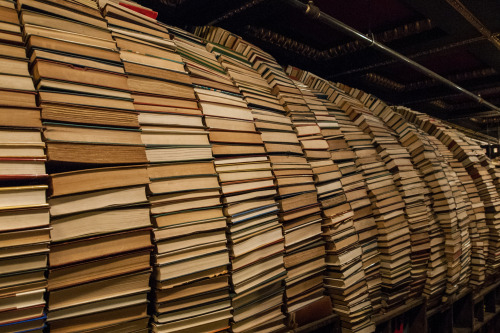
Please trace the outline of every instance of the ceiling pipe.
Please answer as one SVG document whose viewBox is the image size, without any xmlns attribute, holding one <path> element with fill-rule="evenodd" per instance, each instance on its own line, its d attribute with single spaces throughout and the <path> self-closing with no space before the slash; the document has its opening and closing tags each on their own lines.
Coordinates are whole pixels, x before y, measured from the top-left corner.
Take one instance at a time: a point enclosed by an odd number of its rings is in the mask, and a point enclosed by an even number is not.
<svg viewBox="0 0 500 333">
<path fill-rule="evenodd" d="M 352 37 L 366 42 L 372 47 L 391 57 L 403 62 L 420 72 L 434 79 L 435 79 L 452 88 L 459 91 L 477 102 L 486 106 L 500 113 L 500 107 L 494 105 L 486 101 L 481 97 L 461 87 L 449 80 L 401 54 L 376 41 L 372 36 L 367 36 L 338 20 L 324 13 L 310 1 L 307 5 L 298 0 L 286 0 L 287 3 L 293 7 L 303 12 L 309 17 L 335 29 Z"/>
</svg>

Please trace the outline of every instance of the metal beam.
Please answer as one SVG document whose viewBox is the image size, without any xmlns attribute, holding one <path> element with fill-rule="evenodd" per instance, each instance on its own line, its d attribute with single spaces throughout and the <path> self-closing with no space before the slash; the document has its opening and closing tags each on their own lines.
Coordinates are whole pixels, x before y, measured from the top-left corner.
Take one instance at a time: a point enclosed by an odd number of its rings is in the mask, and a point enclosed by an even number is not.
<svg viewBox="0 0 500 333">
<path fill-rule="evenodd" d="M 324 13 L 310 1 L 307 5 L 297 0 L 286 0 L 286 2 L 295 8 L 304 12 L 307 16 L 356 39 L 358 39 L 367 43 L 372 47 L 385 54 L 391 57 L 399 60 L 416 70 L 432 78 L 437 80 L 450 87 L 458 91 L 479 103 L 484 105 L 500 113 L 500 107 L 494 105 L 486 101 L 481 97 L 461 87 L 449 80 L 414 61 L 399 53 L 378 42 L 373 38 L 366 36 L 360 32 L 327 14 Z"/>
</svg>

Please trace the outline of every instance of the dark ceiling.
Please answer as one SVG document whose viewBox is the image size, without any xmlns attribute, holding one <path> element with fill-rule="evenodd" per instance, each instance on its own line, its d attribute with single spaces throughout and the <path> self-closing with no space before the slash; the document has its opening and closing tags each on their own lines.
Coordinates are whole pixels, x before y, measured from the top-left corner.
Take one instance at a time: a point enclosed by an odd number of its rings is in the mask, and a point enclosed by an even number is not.
<svg viewBox="0 0 500 333">
<path fill-rule="evenodd" d="M 140 2 L 158 11 L 160 21 L 190 30 L 195 26 L 204 25 L 220 26 L 239 35 L 270 53 L 283 65 L 293 65 L 310 71 L 330 80 L 344 83 L 374 94 L 389 103 L 406 106 L 490 135 L 497 137 L 500 116 L 466 96 L 369 47 L 368 43 L 357 41 L 311 18 L 289 5 L 286 0 L 144 0 Z M 365 34 L 373 33 L 376 40 L 412 59 L 494 104 L 500 107 L 500 1 L 496 0 L 349 0 L 316 0 L 315 4 L 322 11 Z"/>
</svg>

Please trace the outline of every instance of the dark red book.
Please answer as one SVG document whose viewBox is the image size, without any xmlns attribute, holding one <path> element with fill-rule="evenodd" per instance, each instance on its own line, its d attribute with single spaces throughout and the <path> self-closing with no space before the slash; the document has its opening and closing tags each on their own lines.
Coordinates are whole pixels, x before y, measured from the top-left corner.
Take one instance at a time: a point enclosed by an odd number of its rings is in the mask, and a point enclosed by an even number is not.
<svg viewBox="0 0 500 333">
<path fill-rule="evenodd" d="M 158 15 L 158 12 L 153 11 L 142 7 L 134 6 L 129 4 L 123 3 L 120 2 L 120 5 L 135 11 L 141 14 L 151 18 L 154 19 L 156 19 Z"/>
</svg>

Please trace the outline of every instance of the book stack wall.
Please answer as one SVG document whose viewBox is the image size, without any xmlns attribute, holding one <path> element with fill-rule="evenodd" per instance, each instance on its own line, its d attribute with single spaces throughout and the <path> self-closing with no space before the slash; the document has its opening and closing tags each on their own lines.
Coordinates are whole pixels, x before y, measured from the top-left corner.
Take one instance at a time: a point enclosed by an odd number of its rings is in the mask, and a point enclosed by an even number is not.
<svg viewBox="0 0 500 333">
<path fill-rule="evenodd" d="M 45 324 L 45 293 L 47 285 L 46 275 L 50 236 L 48 204 L 46 200 L 47 182 L 45 163 L 44 145 L 41 134 L 40 110 L 36 106 L 35 97 L 36 93 L 28 68 L 28 61 L 22 37 L 20 24 L 14 2 L 2 1 L 0 5 L 1 20 L 0 39 L 2 52 L 0 58 L 0 190 L 0 332 L 19 332 L 23 331 L 42 332 Z"/>
<path fill-rule="evenodd" d="M 476 220 L 477 232 L 480 236 L 479 246 L 483 245 L 483 251 L 476 252 L 476 257 L 471 261 L 484 267 L 486 263 L 492 263 L 488 258 L 490 233 L 495 231 L 491 227 L 488 232 L 488 226 L 493 225 L 495 221 L 492 216 L 487 214 L 488 208 L 492 203 L 496 197 L 494 187 L 492 184 L 491 177 L 483 167 L 477 163 L 477 154 L 478 150 L 474 150 L 475 146 L 468 140 L 460 138 L 456 132 L 452 130 L 446 130 L 440 129 L 440 135 L 436 137 L 442 141 L 453 154 L 456 159 L 460 161 L 473 180 L 476 188 L 482 202 L 475 206 L 475 212 L 481 216 L 481 203 L 484 204 L 485 218 L 485 224 L 482 219 Z M 431 129 L 437 121 L 407 108 L 398 108 L 398 112 L 404 116 L 408 121 L 415 124 L 421 128 Z M 485 276 L 481 272 L 475 276 L 481 280 L 475 282 L 476 285 L 484 282 Z"/>
<path fill-rule="evenodd" d="M 224 205 L 224 213 L 227 219 L 231 266 L 230 277 L 232 292 L 231 302 L 233 309 L 233 320 L 230 327 L 233 332 L 253 331 L 266 332 L 281 330 L 285 328 L 282 310 L 284 286 L 286 271 L 283 265 L 284 240 L 282 227 L 278 218 L 278 208 L 275 200 L 276 190 L 270 162 L 265 149 L 260 133 L 256 131 L 252 113 L 239 90 L 216 59 L 214 54 L 207 51 L 204 45 L 183 44 L 187 65 L 191 75 L 197 76 L 197 86 L 196 91 L 206 124 L 215 159 L 215 167 L 222 190 L 222 198 Z"/>
<path fill-rule="evenodd" d="M 374 328 L 369 319 L 372 313 L 371 301 L 369 296 L 362 256 L 363 250 L 359 241 L 359 232 L 355 225 L 364 213 L 362 211 L 366 206 L 370 206 L 365 187 L 364 178 L 357 171 L 355 163 L 355 153 L 346 145 L 341 149 L 331 149 L 329 139 L 331 139 L 332 129 L 321 128 L 322 121 L 317 119 L 329 120 L 331 124 L 334 119 L 337 125 L 333 132 L 337 133 L 336 139 L 345 140 L 339 129 L 335 117 L 325 117 L 326 106 L 306 86 L 295 81 L 294 84 L 299 88 L 304 102 L 303 106 L 307 106 L 311 110 L 302 114 L 311 115 L 310 119 L 300 118 L 300 114 L 292 115 L 292 120 L 301 139 L 306 148 L 310 148 L 310 142 L 324 142 L 323 147 L 313 146 L 316 150 L 309 157 L 315 173 L 329 166 L 336 166 L 337 171 L 335 177 L 317 183 L 318 192 L 324 215 L 323 234 L 327 242 L 327 264 L 329 268 L 325 282 L 333 299 L 333 308 L 341 316 L 343 329 L 348 332 L 369 331 Z M 323 151 L 329 154 L 322 156 L 318 153 Z"/>
<path fill-rule="evenodd" d="M 461 248 L 459 243 L 460 239 L 460 233 L 455 232 L 457 221 L 456 217 L 450 219 L 455 226 L 455 228 L 450 228 L 448 235 L 446 232 L 446 227 L 445 214 L 439 214 L 447 208 L 440 207 L 448 203 L 444 199 L 442 203 L 438 201 L 444 194 L 443 192 L 448 189 L 445 187 L 436 187 L 436 183 L 431 183 L 436 176 L 443 177 L 446 175 L 441 171 L 445 165 L 436 157 L 436 164 L 433 171 L 423 175 L 428 177 L 423 179 L 427 182 L 433 195 L 433 210 L 439 223 L 440 221 L 441 228 L 444 232 L 444 235 L 451 239 L 448 243 L 445 253 L 448 256 L 442 260 L 448 267 L 447 271 L 448 281 L 446 292 L 450 294 L 456 291 L 460 270 L 461 268 L 459 260 L 450 261 L 451 257 L 456 256 L 458 260 L 461 253 Z M 448 211 L 444 213 L 454 214 L 453 208 L 454 206 L 454 202 L 447 207 Z M 371 117 L 370 120 L 376 123 L 376 118 Z M 434 294 L 439 295 L 439 291 Z M 437 296 L 435 300 L 438 300 Z"/>
<path fill-rule="evenodd" d="M 411 279 L 411 271 L 419 268 L 412 267 L 409 259 L 415 248 L 410 247 L 410 238 L 409 225 L 411 216 L 409 211 L 412 201 L 406 193 L 410 188 L 398 187 L 399 194 L 403 200 L 398 207 L 399 199 L 387 198 L 394 208 L 403 208 L 405 213 L 404 220 L 391 228 L 387 228 L 383 233 L 379 231 L 379 247 L 384 248 L 383 255 L 390 258 L 391 264 L 381 264 L 383 287 L 391 291 L 386 296 L 385 301 L 389 307 L 399 304 L 408 296 Z M 406 150 L 401 148 L 394 135 L 389 132 L 387 128 L 383 128 L 376 120 L 365 113 L 352 102 L 347 108 L 347 112 L 355 123 L 373 138 L 374 145 L 387 168 L 393 175 L 394 182 L 403 178 L 410 184 L 414 183 L 416 178 L 419 183 Z M 418 218 L 413 223 L 418 224 Z M 417 215 L 421 212 L 417 210 Z M 425 209 L 423 211 L 425 218 Z"/>
<path fill-rule="evenodd" d="M 417 204 L 421 209 L 419 216 L 420 223 L 419 229 L 424 237 L 418 237 L 419 242 L 412 242 L 415 254 L 413 258 L 413 262 L 418 265 L 412 271 L 412 294 L 417 295 L 422 288 L 425 281 L 426 265 L 428 257 L 428 251 L 429 245 L 427 229 L 427 224 L 430 217 L 430 213 L 425 204 L 428 200 L 425 200 L 423 193 L 419 193 Z M 372 194 L 378 193 L 380 197 L 380 185 L 384 186 L 384 172 L 386 180 L 391 182 L 390 174 L 386 170 L 382 161 L 372 158 L 378 154 L 373 154 L 368 157 L 366 171 L 373 168 L 373 171 L 375 171 L 373 181 L 367 180 L 368 188 L 373 190 L 368 192 Z M 332 99 L 335 98 L 339 101 L 345 100 L 352 102 L 352 99 L 339 91 L 339 89 L 328 84 L 320 78 L 310 75 L 309 84 L 314 85 L 321 86 L 325 92 L 329 92 Z M 423 184 L 419 180 L 419 175 L 413 170 L 410 179 L 415 183 Z M 402 186 L 400 177 L 394 177 L 392 183 L 401 189 Z M 400 213 L 397 218 L 392 221 L 397 222 L 392 228 L 400 228 L 398 220 L 404 218 Z M 384 225 L 390 227 L 390 223 L 380 221 L 377 226 L 384 228 Z M 382 247 L 380 251 L 387 253 L 387 250 Z M 372 195 L 372 196 L 375 201 L 378 195 Z M 300 70 L 294 69 L 298 73 Z M 392 246 L 393 249 L 398 246 Z M 418 246 L 421 248 L 414 248 Z M 322 80 L 323 84 L 320 83 Z"/>
<path fill-rule="evenodd" d="M 455 201 L 455 208 L 458 221 L 458 229 L 460 233 L 460 240 L 457 247 L 461 246 L 460 262 L 461 268 L 459 281 L 458 282 L 459 288 L 468 284 L 469 282 L 471 267 L 470 268 L 471 258 L 471 252 L 469 228 L 470 224 L 470 219 L 468 213 L 468 208 L 471 204 L 463 186 L 459 179 L 457 174 L 451 164 L 454 155 L 434 136 L 430 136 L 430 141 L 437 151 L 441 154 L 442 158 L 446 163 L 445 170 L 451 189 L 453 197 Z"/>
<path fill-rule="evenodd" d="M 460 257 L 462 270 L 460 276 L 460 284 L 463 285 L 469 283 L 476 285 L 480 284 L 482 275 L 484 280 L 484 254 L 482 242 L 477 231 L 477 220 L 484 225 L 484 209 L 482 209 L 482 203 L 472 180 L 459 161 L 455 160 L 450 151 L 436 141 L 435 138 L 429 137 L 438 148 L 440 152 L 458 178 L 453 178 L 453 184 L 459 187 L 460 193 L 457 193 L 453 196 L 457 199 L 457 208 L 460 212 L 459 226 L 461 231 L 461 237 L 462 253 Z M 365 105 L 384 120 L 386 124 L 394 129 L 401 138 L 405 136 L 407 131 L 415 130 L 414 126 L 403 120 L 401 115 L 395 112 L 381 101 L 372 95 L 362 98 Z M 453 176 L 451 172 L 446 175 Z M 430 202 L 426 205 L 430 208 Z M 483 258 L 483 264 L 479 258 Z"/>
<path fill-rule="evenodd" d="M 438 149 L 447 164 L 453 170 L 445 172 L 449 178 L 457 207 L 457 215 L 461 236 L 461 253 L 460 257 L 461 265 L 461 269 L 459 285 L 463 286 L 469 283 L 470 274 L 474 277 L 472 281 L 476 281 L 477 272 L 480 267 L 472 265 L 472 274 L 471 271 L 471 256 L 472 252 L 482 251 L 479 247 L 479 238 L 477 234 L 476 220 L 485 219 L 480 215 L 476 215 L 473 206 L 474 202 L 480 202 L 477 192 L 470 177 L 460 163 L 456 160 L 448 149 L 433 137 L 429 137 L 436 149 Z M 374 112 L 374 114 L 382 118 L 387 125 L 397 132 L 400 137 L 404 137 L 407 131 L 416 130 L 413 126 L 404 120 L 401 115 L 395 112 L 379 99 L 371 95 L 365 94 L 360 97 L 364 104 Z"/>
<path fill-rule="evenodd" d="M 324 295 L 323 279 L 325 250 L 321 235 L 321 216 L 311 168 L 304 156 L 297 136 L 292 127 L 290 119 L 285 116 L 284 108 L 272 93 L 268 84 L 242 55 L 219 45 L 209 44 L 209 49 L 218 54 L 218 58 L 242 93 L 252 112 L 256 127 L 260 133 L 270 160 L 278 191 L 279 217 L 284 228 L 285 252 L 284 262 L 287 272 L 285 301 L 289 324 L 292 327 L 316 320 L 331 314 L 331 304 L 329 298 Z M 256 53 L 262 52 L 254 46 L 239 40 L 235 44 L 245 43 L 249 53 L 252 47 Z"/>
<path fill-rule="evenodd" d="M 457 247 L 461 247 L 460 252 L 460 264 L 461 270 L 459 280 L 459 285 L 462 286 L 468 284 L 470 275 L 470 259 L 471 254 L 470 231 L 470 220 L 467 214 L 473 214 L 471 202 L 465 188 L 458 177 L 458 173 L 455 173 L 456 167 L 453 167 L 453 162 L 448 150 L 442 145 L 435 147 L 439 150 L 440 158 L 446 163 L 442 165 L 446 170 L 446 172 L 455 201 L 457 214 L 458 224 L 460 231 L 459 239 L 457 243 Z M 394 129 L 399 134 L 400 138 L 404 138 L 407 132 L 416 130 L 413 126 L 409 124 L 391 109 L 387 107 L 376 113 L 384 120 L 386 124 Z M 432 143 L 436 146 L 435 138 L 429 137 Z M 459 238 L 456 235 L 452 237 Z M 410 228 L 413 226 L 410 223 Z"/>
<path fill-rule="evenodd" d="M 476 143 L 452 129 L 446 130 L 444 126 L 440 129 L 433 130 L 433 135 L 435 136 L 453 152 L 457 159 L 461 160 L 463 165 L 475 181 L 477 189 L 485 207 L 486 222 L 489 229 L 488 252 L 488 256 L 486 264 L 488 274 L 495 274 L 499 266 L 499 245 L 498 241 L 499 237 L 498 231 L 496 226 L 499 222 L 500 214 L 498 213 L 499 207 L 499 190 L 495 185 L 491 174 L 487 170 L 492 168 L 491 160 L 481 153 L 481 148 Z M 467 156 L 466 160 L 463 156 Z"/>
<path fill-rule="evenodd" d="M 150 183 L 148 187 L 151 218 L 154 224 L 153 235 L 155 245 L 153 286 L 154 290 L 152 311 L 153 315 L 152 329 L 157 332 L 219 331 L 228 328 L 231 315 L 227 269 L 229 261 L 225 235 L 226 223 L 220 203 L 220 189 L 213 163 L 213 157 L 201 112 L 198 107 L 192 84 L 181 57 L 176 51 L 176 47 L 165 27 L 148 17 L 114 3 L 109 2 L 102 8 L 120 52 L 134 100 L 134 106 L 139 115 L 141 138 L 145 145 L 148 161 L 147 172 Z M 149 9 L 140 6 L 142 12 L 148 13 Z"/>
<path fill-rule="evenodd" d="M 331 263 L 332 275 L 332 281 L 338 281 L 330 289 L 334 304 L 340 304 L 337 308 L 343 315 L 345 330 L 369 330 L 373 329 L 369 321 L 366 305 L 366 286 L 365 281 L 356 280 L 363 271 L 362 266 L 357 264 L 360 260 L 361 251 L 357 243 L 351 248 L 344 243 L 337 253 L 332 241 L 332 254 L 331 259 L 337 262 Z M 327 233 L 338 239 L 355 235 L 355 230 L 352 223 L 352 211 L 345 211 L 346 196 L 341 189 L 340 179 L 341 174 L 338 168 L 331 159 L 331 153 L 327 151 L 328 144 L 321 149 L 315 149 L 306 142 L 303 150 L 310 161 L 316 171 L 323 182 L 321 190 L 317 185 L 319 194 L 323 191 L 323 201 L 320 194 L 320 202 L 323 206 L 323 211 L 330 207 L 326 223 Z M 316 132 L 308 133 L 308 131 L 302 132 L 296 127 L 297 133 L 301 141 L 308 138 L 314 141 L 321 137 L 321 129 L 316 122 L 315 114 L 310 112 L 303 97 L 301 92 L 290 79 L 285 76 L 282 70 L 272 57 L 262 53 L 248 52 L 247 56 L 254 61 L 254 66 L 273 87 L 273 93 L 279 97 L 286 109 L 295 110 L 295 114 L 291 117 L 292 122 L 303 121 L 305 126 L 299 129 L 313 128 Z M 337 127 L 336 121 L 331 118 L 322 121 L 324 128 Z M 325 110 L 321 102 L 314 100 L 319 117 Z M 344 284 L 342 278 L 354 276 L 348 283 L 349 287 Z M 313 93 L 307 92 L 305 93 L 313 98 Z M 357 313 L 352 316 L 351 309 Z M 340 263 L 339 259 L 346 262 Z"/>
<path fill-rule="evenodd" d="M 457 266 L 454 270 L 460 269 L 458 280 L 458 287 L 468 284 L 470 273 L 470 245 L 469 226 L 470 222 L 467 212 L 467 205 L 468 197 L 453 168 L 451 168 L 449 151 L 432 136 L 429 139 L 431 143 L 439 153 L 437 155 L 442 163 L 443 169 L 448 179 L 454 203 L 451 207 L 453 211 L 451 214 L 455 216 L 456 224 L 456 229 L 453 227 L 451 233 L 448 229 L 444 228 L 448 244 L 454 243 L 454 247 L 447 250 L 448 256 L 448 262 L 452 261 Z M 376 112 L 383 118 L 385 118 L 387 125 L 393 127 L 402 138 L 406 132 L 410 127 L 401 117 L 391 117 L 395 114 L 393 110 L 387 107 L 383 109 L 379 107 L 380 111 Z M 442 218 L 442 208 L 439 206 L 438 218 Z M 453 258 L 449 257 L 449 252 L 453 252 Z M 453 290 L 448 289 L 447 292 L 452 294 Z"/>
<path fill-rule="evenodd" d="M 117 166 L 147 162 L 145 151 L 140 135 L 139 126 L 123 67 L 106 22 L 94 2 L 71 2 L 33 1 L 29 0 L 16 3 L 23 25 L 24 37 L 29 49 L 31 71 L 38 91 L 48 156 L 48 170 L 51 176 L 51 188 L 49 200 L 51 220 L 48 286 L 48 323 L 52 332 L 70 332 L 92 329 L 96 331 L 143 331 L 148 328 L 147 293 L 149 292 L 151 233 L 146 187 L 149 181 L 144 165 L 131 168 Z M 137 177 L 121 178 L 124 174 L 137 174 Z"/>
<path fill-rule="evenodd" d="M 354 211 L 354 226 L 358 233 L 359 242 L 362 247 L 363 252 L 362 257 L 364 271 L 372 306 L 374 313 L 378 311 L 381 307 L 381 279 L 379 271 L 380 267 L 379 253 L 377 241 L 378 232 L 371 206 L 371 202 L 377 199 L 370 190 L 370 186 L 379 181 L 377 177 L 380 167 L 385 170 L 375 149 L 371 143 L 371 138 L 354 125 L 344 111 L 340 109 L 326 99 L 328 95 L 323 93 L 322 98 L 323 104 L 327 107 L 328 113 L 331 116 L 338 122 L 339 129 L 336 131 L 321 129 L 324 135 L 334 156 L 342 156 L 344 151 L 352 150 L 355 155 L 356 168 L 358 173 L 362 174 L 365 188 L 361 193 L 365 196 L 357 196 L 363 198 L 369 198 L 370 205 L 363 204 L 358 206 Z M 311 77 L 305 77 L 311 73 L 303 72 L 296 72 L 294 67 L 290 67 L 286 70 L 291 73 L 295 71 L 294 75 L 298 76 L 304 82 L 309 82 L 316 91 L 321 91 L 327 82 L 316 80 Z"/>
<path fill-rule="evenodd" d="M 378 247 L 380 252 L 381 264 L 380 272 L 382 281 L 382 291 L 384 294 L 384 305 L 391 307 L 396 305 L 402 300 L 407 289 L 410 267 L 408 267 L 409 259 L 409 235 L 403 231 L 408 231 L 407 224 L 404 223 L 404 204 L 394 181 L 386 168 L 380 168 L 386 163 L 380 163 L 384 160 L 375 160 L 371 166 L 380 172 L 378 180 L 367 182 L 368 189 L 372 199 L 372 206 L 373 212 L 378 228 Z M 352 99 L 339 91 L 333 90 L 324 85 L 325 92 L 330 89 L 329 99 L 338 107 L 348 112 L 352 104 Z M 377 154 L 382 156 L 379 149 Z"/>
</svg>

